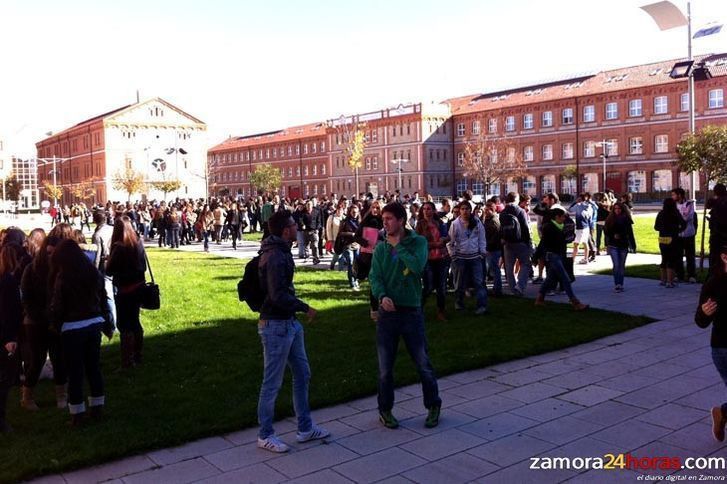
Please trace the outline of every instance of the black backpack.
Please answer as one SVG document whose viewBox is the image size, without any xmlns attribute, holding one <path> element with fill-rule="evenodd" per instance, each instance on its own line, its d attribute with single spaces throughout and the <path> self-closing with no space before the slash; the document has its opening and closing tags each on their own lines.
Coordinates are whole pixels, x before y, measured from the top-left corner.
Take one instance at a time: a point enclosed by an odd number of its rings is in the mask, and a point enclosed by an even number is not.
<svg viewBox="0 0 727 484">
<path fill-rule="evenodd" d="M 251 310 L 259 312 L 266 296 L 264 289 L 262 288 L 259 273 L 259 268 L 260 256 L 258 255 L 248 262 L 245 267 L 243 277 L 238 283 L 237 288 L 239 300 L 247 303 Z"/>
<path fill-rule="evenodd" d="M 567 244 L 574 242 L 576 235 L 576 225 L 574 220 L 570 216 L 566 214 L 566 218 L 564 222 L 563 233 L 565 240 Z"/>
<path fill-rule="evenodd" d="M 502 212 L 499 217 L 500 223 L 500 232 L 503 242 L 512 243 L 520 242 L 522 240 L 520 223 L 516 216 L 510 213 Z"/>
</svg>

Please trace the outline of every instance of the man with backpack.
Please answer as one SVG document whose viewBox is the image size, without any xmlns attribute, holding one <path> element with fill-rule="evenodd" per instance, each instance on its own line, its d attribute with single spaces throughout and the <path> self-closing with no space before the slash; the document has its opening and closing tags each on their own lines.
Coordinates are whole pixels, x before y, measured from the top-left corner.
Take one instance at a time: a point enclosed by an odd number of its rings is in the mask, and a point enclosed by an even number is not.
<svg viewBox="0 0 727 484">
<path fill-rule="evenodd" d="M 528 217 L 523 209 L 518 206 L 519 197 L 517 193 L 511 192 L 506 195 L 506 206 L 499 216 L 504 256 L 506 278 L 511 291 L 515 296 L 523 296 L 530 273 L 531 240 Z M 520 269 L 516 282 L 514 272 L 516 261 L 519 261 Z"/>
<path fill-rule="evenodd" d="M 293 400 L 298 426 L 296 440 L 301 443 L 330 436 L 328 431 L 312 423 L 308 398 L 308 387 L 311 374 L 304 343 L 303 327 L 296 317 L 296 312 L 306 312 L 311 322 L 316 316 L 316 310 L 296 297 L 293 281 L 295 266 L 291 253 L 291 246 L 297 235 L 297 225 L 288 210 L 275 212 L 267 221 L 270 234 L 262 243 L 258 264 L 259 287 L 264 293 L 261 306 L 258 327 L 264 353 L 264 375 L 258 403 L 258 416 L 260 427 L 257 444 L 260 448 L 278 453 L 287 452 L 290 448 L 275 435 L 273 425 L 275 402 L 283 381 L 286 365 L 290 365 L 293 376 Z"/>
</svg>

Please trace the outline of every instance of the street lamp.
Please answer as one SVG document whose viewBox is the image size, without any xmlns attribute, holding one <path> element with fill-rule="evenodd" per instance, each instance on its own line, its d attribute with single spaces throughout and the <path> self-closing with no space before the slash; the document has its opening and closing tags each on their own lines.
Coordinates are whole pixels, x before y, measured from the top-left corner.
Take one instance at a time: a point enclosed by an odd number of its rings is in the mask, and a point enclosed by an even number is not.
<svg viewBox="0 0 727 484">
<path fill-rule="evenodd" d="M 53 169 L 48 173 L 53 175 L 53 184 L 54 188 L 57 188 L 57 161 L 63 162 L 64 161 L 70 160 L 70 158 L 57 158 L 55 155 L 51 158 L 36 158 L 36 163 L 41 160 L 44 164 L 53 163 Z M 55 189 L 53 199 L 54 203 L 54 207 L 57 206 L 57 199 L 55 195 Z"/>
<path fill-rule="evenodd" d="M 396 158 L 389 161 L 393 163 L 397 164 L 398 178 L 398 189 L 400 190 L 400 194 L 401 194 L 402 188 L 402 176 L 403 168 L 402 163 L 407 163 L 411 160 L 407 159 L 401 158 Z"/>
<path fill-rule="evenodd" d="M 607 172 L 606 163 L 609 156 L 608 152 L 610 147 L 611 147 L 612 143 L 604 139 L 594 145 L 598 146 L 602 148 L 602 152 L 600 156 L 602 161 L 603 179 L 603 185 L 601 191 L 605 193 L 607 186 Z M 579 183 L 579 181 L 576 182 Z"/>
<path fill-rule="evenodd" d="M 649 14 L 662 31 L 687 25 L 688 46 L 688 58 L 686 62 L 679 62 L 674 65 L 670 74 L 670 78 L 688 78 L 689 114 L 689 133 L 694 134 L 696 130 L 695 121 L 695 89 L 694 85 L 695 77 L 702 79 L 709 79 L 711 75 L 706 67 L 702 63 L 695 67 L 692 52 L 692 29 L 691 2 L 687 0 L 687 13 L 686 18 L 678 7 L 667 0 L 640 7 Z M 691 171 L 691 187 L 692 197 L 696 200 L 697 172 Z M 694 37 L 700 37 L 717 33 L 721 29 L 708 29 L 698 32 Z"/>
</svg>

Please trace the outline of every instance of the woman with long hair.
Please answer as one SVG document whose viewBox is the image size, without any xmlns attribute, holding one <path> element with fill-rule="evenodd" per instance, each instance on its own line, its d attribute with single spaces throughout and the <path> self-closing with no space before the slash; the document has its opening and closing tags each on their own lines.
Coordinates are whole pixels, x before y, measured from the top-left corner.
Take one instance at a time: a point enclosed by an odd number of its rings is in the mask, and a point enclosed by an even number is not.
<svg viewBox="0 0 727 484">
<path fill-rule="evenodd" d="M 612 261 L 614 282 L 616 292 L 623 292 L 624 288 L 625 265 L 627 256 L 629 251 L 636 252 L 636 244 L 633 231 L 633 222 L 630 211 L 626 205 L 620 202 L 616 202 L 613 206 L 604 223 L 603 230 L 607 243 L 608 251 Z"/>
<path fill-rule="evenodd" d="M 18 344 L 18 337 L 22 321 L 22 309 L 19 286 L 19 269 L 24 249 L 15 243 L 4 244 L 0 249 L 0 433 L 7 433 L 13 430 L 6 421 L 6 407 L 9 390 L 15 382 L 18 368 L 17 354 Z"/>
<path fill-rule="evenodd" d="M 107 261 L 106 274 L 112 278 L 116 293 L 115 303 L 116 307 L 117 326 L 120 334 L 122 368 L 128 368 L 141 364 L 144 332 L 140 321 L 141 293 L 145 280 L 146 263 L 143 245 L 139 240 L 127 215 L 117 218 L 114 226 L 110 254 Z"/>
<path fill-rule="evenodd" d="M 660 285 L 670 288 L 675 288 L 674 276 L 677 265 L 680 263 L 678 251 L 678 243 L 677 239 L 680 232 L 686 228 L 686 223 L 678 210 L 676 201 L 671 198 L 666 198 L 663 203 L 663 208 L 657 215 L 655 222 L 654 229 L 659 232 L 659 246 L 662 258 L 660 266 L 661 270 L 661 280 Z"/>
<path fill-rule="evenodd" d="M 381 231 L 383 228 L 383 221 L 381 211 L 381 206 L 379 200 L 374 200 L 363 217 L 357 231 L 354 239 L 359 245 L 359 255 L 357 260 L 355 277 L 359 281 L 367 279 L 371 266 L 372 256 L 375 246 L 381 239 Z M 370 316 L 373 321 L 378 320 L 378 310 L 379 302 L 369 291 L 370 309 Z M 370 239 L 365 237 L 365 233 L 370 231 L 364 229 L 374 229 L 379 232 L 378 238 L 372 243 Z"/>
<path fill-rule="evenodd" d="M 114 329 L 108 325 L 108 310 L 106 306 L 106 294 L 103 277 L 96 267 L 86 256 L 74 240 L 62 240 L 51 254 L 50 273 L 51 292 L 50 303 L 50 316 L 53 329 L 60 334 L 64 350 L 64 357 L 69 378 L 68 399 L 72 425 L 79 426 L 87 408 L 84 402 L 83 382 L 84 374 L 88 380 L 90 388 L 89 411 L 92 416 L 100 417 L 105 402 L 103 381 L 100 365 L 100 348 L 102 331 L 111 339 Z"/>
<path fill-rule="evenodd" d="M 26 240 L 26 249 L 31 258 L 35 258 L 41 248 L 43 243 L 46 238 L 46 233 L 44 229 L 40 228 L 34 228 L 29 234 Z"/>
<path fill-rule="evenodd" d="M 423 203 L 417 215 L 416 232 L 425 237 L 428 243 L 428 257 L 423 276 L 422 306 L 424 306 L 428 295 L 436 290 L 437 316 L 438 321 L 446 321 L 445 308 L 446 285 L 447 281 L 446 244 L 449 240 L 446 230 L 446 225 L 441 222 L 436 212 L 436 207 L 434 203 L 428 201 Z"/>
<path fill-rule="evenodd" d="M 702 288 L 695 317 L 696 324 L 703 329 L 712 325 L 711 342 L 712 359 L 715 366 L 727 386 L 727 245 L 722 245 L 719 250 L 719 265 L 714 268 L 714 275 L 708 279 Z M 727 402 L 711 408 L 711 412 L 713 425 L 712 429 L 715 439 L 721 442 L 725 440 L 725 425 L 727 421 Z"/>
<path fill-rule="evenodd" d="M 334 253 L 330 265 L 330 270 L 334 270 L 336 264 L 341 256 L 341 253 L 336 253 L 334 249 L 336 240 L 345 218 L 344 213 L 344 206 L 340 203 L 336 208 L 334 212 L 329 215 L 326 224 L 326 228 L 325 232 L 327 241 L 326 245 L 329 251 Z"/>
<path fill-rule="evenodd" d="M 343 248 L 342 252 L 342 256 L 347 266 L 347 274 L 350 287 L 355 291 L 359 291 L 359 284 L 353 271 L 354 263 L 358 261 L 360 245 L 355 240 L 355 235 L 358 231 L 360 225 L 359 208 L 357 205 L 351 205 L 348 209 L 345 219 L 341 222 L 339 231 L 336 237 L 341 239 L 340 244 Z"/>
<path fill-rule="evenodd" d="M 483 225 L 472 213 L 472 205 L 466 200 L 459 203 L 459 216 L 451 225 L 449 233 L 450 242 L 446 245 L 452 260 L 452 269 L 456 294 L 455 309 L 459 311 L 464 310 L 464 299 L 465 291 L 470 287 L 475 287 L 477 307 L 475 311 L 476 315 L 483 315 L 487 313 L 487 292 L 483 278 L 483 260 L 486 255 L 486 233 Z"/>
<path fill-rule="evenodd" d="M 57 408 L 64 409 L 67 405 L 67 377 L 60 335 L 49 330 L 50 324 L 50 316 L 48 311 L 50 300 L 49 286 L 50 256 L 61 241 L 73 238 L 73 229 L 67 223 L 57 223 L 49 233 L 32 262 L 25 268 L 21 281 L 21 297 L 24 313 L 21 335 L 21 344 L 24 380 L 21 387 L 21 407 L 34 412 L 39 409 L 34 399 L 34 390 L 48 355 L 52 364 Z"/>
</svg>

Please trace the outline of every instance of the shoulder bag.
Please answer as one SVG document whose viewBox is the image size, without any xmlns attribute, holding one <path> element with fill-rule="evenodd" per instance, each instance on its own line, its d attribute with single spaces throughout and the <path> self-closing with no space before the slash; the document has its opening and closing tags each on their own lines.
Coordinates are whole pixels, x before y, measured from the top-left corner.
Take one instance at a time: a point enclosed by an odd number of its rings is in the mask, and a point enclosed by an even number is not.
<svg viewBox="0 0 727 484">
<path fill-rule="evenodd" d="M 151 282 L 147 282 L 142 286 L 141 297 L 141 307 L 148 310 L 156 310 L 160 309 L 160 293 L 159 286 L 155 283 L 153 274 L 146 251 L 144 249 L 144 256 L 151 278 Z"/>
</svg>

